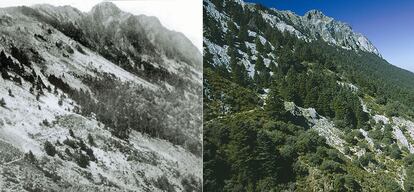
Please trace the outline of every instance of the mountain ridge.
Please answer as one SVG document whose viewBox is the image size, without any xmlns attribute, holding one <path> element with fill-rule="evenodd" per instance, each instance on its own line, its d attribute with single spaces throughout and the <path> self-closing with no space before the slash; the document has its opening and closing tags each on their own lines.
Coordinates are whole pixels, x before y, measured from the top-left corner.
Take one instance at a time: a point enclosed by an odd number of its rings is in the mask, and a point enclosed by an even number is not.
<svg viewBox="0 0 414 192">
<path fill-rule="evenodd" d="M 117 7 L 114 3 L 108 2 L 103 2 L 96 5 L 88 12 L 82 12 L 70 6 L 58 6 L 46 5 L 50 9 L 45 9 L 49 12 L 55 12 L 50 8 L 54 8 L 61 11 L 55 13 L 68 13 L 66 16 L 70 15 L 68 18 L 73 18 L 70 22 L 75 23 L 78 25 L 82 25 L 82 28 L 92 27 L 87 24 L 82 24 L 90 22 L 87 18 L 91 16 L 94 20 L 99 21 L 99 17 L 102 17 L 105 21 L 104 25 L 108 25 L 112 22 L 121 22 L 120 25 L 124 21 L 131 18 L 136 18 L 137 24 L 142 23 L 149 26 L 142 27 L 137 30 L 147 30 L 145 35 L 154 34 L 152 38 L 153 43 L 159 50 L 167 53 L 168 54 L 172 54 L 176 52 L 181 55 L 180 57 L 184 58 L 185 62 L 194 64 L 197 66 L 201 66 L 202 57 L 199 51 L 194 49 L 195 46 L 183 33 L 170 30 L 162 26 L 158 18 L 144 15 L 135 15 L 124 12 Z M 58 15 L 52 16 L 45 12 L 44 16 L 48 16 L 52 19 L 57 19 L 57 21 L 63 23 L 67 22 L 64 17 Z M 42 12 L 42 5 L 32 6 L 34 8 Z M 80 15 L 74 17 L 70 14 L 74 10 Z M 102 10 L 106 14 L 99 15 Z M 160 41 L 166 41 L 163 43 Z M 117 17 L 110 17 L 115 16 Z"/>
<path fill-rule="evenodd" d="M 376 47 L 363 35 L 359 33 L 353 31 L 351 27 L 347 24 L 341 21 L 338 21 L 328 16 L 324 15 L 322 11 L 316 10 L 310 10 L 302 16 L 298 15 L 291 11 L 279 10 L 274 8 L 267 9 L 272 11 L 275 13 L 265 12 L 261 14 L 268 14 L 275 17 L 271 19 L 271 22 L 275 22 L 274 25 L 278 24 L 277 23 L 285 25 L 288 27 L 292 27 L 296 30 L 301 32 L 301 35 L 294 34 L 298 36 L 303 35 L 306 36 L 309 40 L 313 40 L 318 39 L 319 35 L 325 41 L 347 49 L 351 49 L 364 51 L 371 52 L 381 57 L 381 55 Z M 259 10 L 261 6 L 253 3 L 247 3 L 242 0 L 234 1 L 239 4 L 243 7 L 249 7 L 253 9 L 257 6 Z M 318 17 L 312 19 L 316 22 L 314 23 L 309 23 L 307 20 L 308 16 L 316 15 Z M 290 24 L 283 22 L 283 17 L 288 17 L 292 24 Z M 317 27 L 314 27 L 315 23 L 317 23 L 321 26 Z M 278 28 L 283 32 L 285 29 Z"/>
</svg>

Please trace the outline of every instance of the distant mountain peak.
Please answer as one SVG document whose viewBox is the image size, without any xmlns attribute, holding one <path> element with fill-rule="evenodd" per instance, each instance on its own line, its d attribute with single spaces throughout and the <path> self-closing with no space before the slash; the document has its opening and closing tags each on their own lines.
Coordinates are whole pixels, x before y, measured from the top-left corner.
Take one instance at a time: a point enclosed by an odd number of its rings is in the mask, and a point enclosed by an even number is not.
<svg viewBox="0 0 414 192">
<path fill-rule="evenodd" d="M 108 16 L 116 15 L 122 12 L 114 3 L 110 2 L 102 2 L 94 6 L 91 10 L 92 13 L 99 13 L 105 16 L 105 15 Z"/>
<path fill-rule="evenodd" d="M 306 13 L 305 14 L 305 18 L 312 19 L 312 18 L 321 19 L 327 17 L 327 16 L 323 14 L 323 12 L 319 10 L 314 9 L 312 10 L 311 10 Z"/>
</svg>

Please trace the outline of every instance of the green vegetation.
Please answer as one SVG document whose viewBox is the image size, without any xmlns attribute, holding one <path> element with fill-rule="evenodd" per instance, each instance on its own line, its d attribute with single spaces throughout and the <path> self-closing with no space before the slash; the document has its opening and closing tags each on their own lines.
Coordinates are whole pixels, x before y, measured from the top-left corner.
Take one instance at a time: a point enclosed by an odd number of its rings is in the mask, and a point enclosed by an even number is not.
<svg viewBox="0 0 414 192">
<path fill-rule="evenodd" d="M 258 4 L 252 9 L 243 8 L 240 4 L 230 0 L 224 2 L 212 0 L 213 5 L 231 19 L 225 21 L 229 30 L 223 33 L 217 20 L 205 12 L 204 36 L 210 42 L 223 47 L 228 46 L 228 54 L 229 66 L 213 61 L 214 55 L 205 46 L 204 69 L 204 191 L 307 191 L 311 189 L 317 191 L 403 191 L 401 184 L 396 181 L 400 178 L 400 169 L 406 169 L 407 175 L 404 184 L 405 191 L 410 191 L 413 184 L 409 179 L 413 177 L 414 171 L 406 152 L 398 146 L 391 126 L 375 122 L 369 114 L 364 112 L 361 101 L 377 114 L 414 118 L 414 74 L 391 65 L 375 54 L 360 51 L 340 49 L 319 39 L 307 42 L 288 33 L 277 30 L 264 20 L 258 10 L 263 10 L 271 14 L 279 14 Z M 318 113 L 334 123 L 336 128 L 345 134 L 339 136 L 346 142 L 344 148 L 340 151 L 327 145 L 325 140 L 308 127 L 313 124 L 294 114 L 296 111 L 285 111 L 284 101 L 294 102 L 299 107 L 314 108 Z M 249 76 L 243 60 L 255 65 L 253 76 Z M 373 143 L 368 142 L 359 129 L 365 130 Z M 256 44 L 256 52 L 247 47 L 245 42 Z M 259 34 L 254 37 L 247 35 L 249 30 Z M 290 19 L 279 15 L 285 23 L 289 23 Z M 267 39 L 265 43 L 261 42 L 259 35 Z M 265 65 L 265 58 L 270 60 L 269 65 Z"/>
</svg>

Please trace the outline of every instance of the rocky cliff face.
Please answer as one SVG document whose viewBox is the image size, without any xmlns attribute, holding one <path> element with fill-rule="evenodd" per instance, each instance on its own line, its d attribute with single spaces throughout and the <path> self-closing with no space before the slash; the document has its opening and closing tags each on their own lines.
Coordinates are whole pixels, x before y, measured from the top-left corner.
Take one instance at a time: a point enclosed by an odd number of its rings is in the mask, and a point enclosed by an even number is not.
<svg viewBox="0 0 414 192">
<path fill-rule="evenodd" d="M 321 39 L 329 43 L 345 49 L 352 49 L 358 51 L 364 51 L 373 53 L 380 56 L 380 54 L 376 47 L 364 36 L 361 34 L 353 31 L 351 27 L 345 23 L 336 20 L 323 14 L 321 11 L 315 10 L 308 11 L 304 16 L 300 16 L 290 11 L 283 11 L 275 9 L 261 9 L 252 4 L 246 3 L 242 1 L 234 1 L 244 8 L 258 13 L 269 24 L 282 32 L 286 31 L 297 36 L 299 38 L 303 38 L 309 41 Z M 225 13 L 218 11 L 216 6 L 209 1 L 204 1 L 204 5 L 207 11 L 207 13 L 215 18 L 220 20 L 221 25 L 225 25 L 227 21 Z"/>
</svg>

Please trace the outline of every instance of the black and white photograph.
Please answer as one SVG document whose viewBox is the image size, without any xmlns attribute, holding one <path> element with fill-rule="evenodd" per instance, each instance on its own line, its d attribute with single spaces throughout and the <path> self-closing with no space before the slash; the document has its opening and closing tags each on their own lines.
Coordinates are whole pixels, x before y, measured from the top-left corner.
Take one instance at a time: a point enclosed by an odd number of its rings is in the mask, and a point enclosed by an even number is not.
<svg viewBox="0 0 414 192">
<path fill-rule="evenodd" d="M 202 128 L 203 124 L 202 103 L 202 2 L 198 0 L 182 0 L 90 1 L 4 0 L 0 5 L 0 191 L 32 192 L 91 191 L 169 191 L 202 191 Z"/>
</svg>

